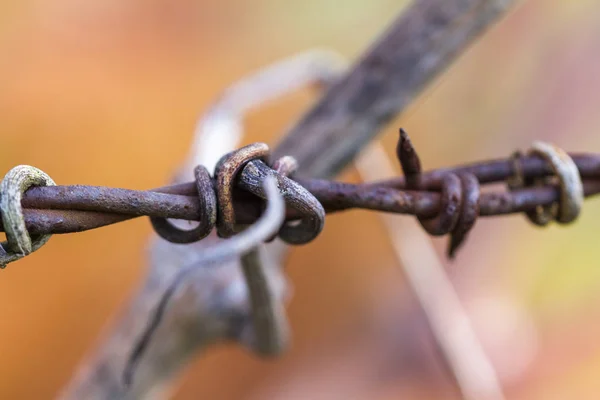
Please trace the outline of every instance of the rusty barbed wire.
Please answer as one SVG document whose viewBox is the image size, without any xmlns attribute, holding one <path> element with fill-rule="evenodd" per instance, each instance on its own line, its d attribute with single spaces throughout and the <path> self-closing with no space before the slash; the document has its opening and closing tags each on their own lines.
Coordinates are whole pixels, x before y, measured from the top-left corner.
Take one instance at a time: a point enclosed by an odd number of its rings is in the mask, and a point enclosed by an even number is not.
<svg viewBox="0 0 600 400">
<path fill-rule="evenodd" d="M 560 208 L 566 201 L 563 179 L 552 159 L 537 152 L 421 173 L 420 160 L 406 133 L 401 129 L 397 154 L 405 176 L 372 183 L 356 184 L 315 179 L 289 178 L 295 167 L 293 159 L 277 160 L 270 168 L 268 160 L 268 147 L 264 144 L 252 144 L 223 156 L 213 179 L 203 167 L 196 168 L 196 181 L 143 191 L 93 186 L 35 186 L 28 189 L 22 198 L 23 215 L 27 232 L 32 235 L 62 234 L 89 230 L 143 216 L 150 217 L 155 230 L 164 238 L 175 243 L 188 243 L 205 237 L 216 225 L 219 236 L 228 237 L 257 220 L 263 209 L 266 196 L 262 183 L 267 176 L 274 176 L 287 206 L 285 223 L 279 233 L 280 237 L 290 244 L 304 244 L 315 238 L 323 227 L 325 214 L 352 209 L 361 209 L 415 215 L 429 234 L 437 236 L 451 234 L 449 256 L 453 255 L 478 217 L 494 216 L 525 212 L 528 216 L 544 210 L 560 222 L 564 220 Z M 567 154 L 561 151 L 555 158 L 565 158 L 572 164 L 585 197 L 600 193 L 600 154 Z M 200 226 L 190 231 L 181 231 L 168 223 L 167 218 L 200 221 Z M 480 192 L 480 186 L 494 183 L 506 183 L 506 191 Z M 5 230 L 4 224 L 0 224 L 0 232 Z M 515 179 L 520 180 L 520 185 L 514 185 Z"/>
</svg>

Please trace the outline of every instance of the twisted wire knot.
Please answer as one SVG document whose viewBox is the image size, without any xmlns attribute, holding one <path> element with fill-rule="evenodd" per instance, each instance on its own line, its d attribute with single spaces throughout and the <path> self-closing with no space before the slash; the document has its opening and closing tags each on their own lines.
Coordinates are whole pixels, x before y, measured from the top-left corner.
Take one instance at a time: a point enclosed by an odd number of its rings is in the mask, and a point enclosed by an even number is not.
<svg viewBox="0 0 600 400">
<path fill-rule="evenodd" d="M 420 160 L 406 132 L 401 128 L 400 136 L 396 150 L 397 156 L 406 179 L 406 188 L 410 190 L 417 190 L 421 189 L 430 190 L 440 189 L 441 195 L 441 205 L 439 213 L 434 218 L 425 218 L 417 216 L 418 221 L 428 234 L 435 236 L 442 236 L 450 233 L 450 241 L 448 249 L 448 257 L 453 258 L 457 250 L 465 240 L 468 233 L 474 225 L 479 214 L 479 205 L 480 191 L 478 179 L 472 173 L 461 173 L 457 174 L 451 173 L 444 174 L 438 181 L 433 183 L 428 187 L 422 187 L 420 177 L 422 172 Z"/>
<path fill-rule="evenodd" d="M 440 190 L 441 204 L 438 214 L 431 218 L 417 217 L 419 222 L 426 232 L 434 236 L 451 235 L 447 253 L 450 258 L 454 257 L 458 248 L 463 244 L 479 215 L 480 184 L 476 176 L 470 172 L 462 171 L 456 173 L 446 172 L 437 179 L 429 180 L 425 186 L 421 181 L 421 162 L 406 132 L 401 129 L 396 152 L 405 177 L 405 187 L 409 190 Z M 577 166 L 569 155 L 563 150 L 553 145 L 542 142 L 534 142 L 528 154 L 538 156 L 548 163 L 553 175 L 534 179 L 525 176 L 521 164 L 521 153 L 517 152 L 512 155 L 515 176 L 508 183 L 509 189 L 514 190 L 536 185 L 542 186 L 550 184 L 557 185 L 560 192 L 559 201 L 546 206 L 538 206 L 534 209 L 525 211 L 527 218 L 536 225 L 543 226 L 554 220 L 563 224 L 572 222 L 578 217 L 584 200 L 584 194 L 582 182 Z"/>
<path fill-rule="evenodd" d="M 206 216 L 197 227 L 191 230 L 180 229 L 163 217 L 150 217 L 154 229 L 162 238 L 174 243 L 189 243 L 200 240 L 205 237 L 216 227 L 218 237 L 227 238 L 240 232 L 244 227 L 237 223 L 234 205 L 235 189 L 238 184 L 241 188 L 265 200 L 266 194 L 262 182 L 269 176 L 275 177 L 279 189 L 287 205 L 298 211 L 302 217 L 297 221 L 286 221 L 276 235 L 289 244 L 305 244 L 315 239 L 323 229 L 325 218 L 325 210 L 317 199 L 306 189 L 288 177 L 297 169 L 297 163 L 293 157 L 285 156 L 275 161 L 272 167 L 268 167 L 269 147 L 263 143 L 253 143 L 224 155 L 216 165 L 214 186 L 206 167 L 200 166 L 196 167 L 195 172 L 196 187 L 203 212 Z M 245 179 L 239 179 L 242 173 Z"/>
</svg>

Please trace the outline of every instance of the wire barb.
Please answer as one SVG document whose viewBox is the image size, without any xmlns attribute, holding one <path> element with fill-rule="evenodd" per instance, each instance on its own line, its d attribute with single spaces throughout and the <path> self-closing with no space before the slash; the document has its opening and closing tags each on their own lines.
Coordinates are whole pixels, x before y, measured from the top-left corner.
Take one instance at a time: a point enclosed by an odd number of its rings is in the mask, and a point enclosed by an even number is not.
<svg viewBox="0 0 600 400">
<path fill-rule="evenodd" d="M 451 235 L 447 253 L 450 258 L 454 257 L 457 250 L 467 238 L 468 232 L 472 229 L 479 214 L 479 202 L 480 196 L 479 183 L 475 175 L 466 172 L 458 173 L 450 172 L 440 176 L 438 184 L 441 188 L 441 206 L 437 215 L 432 218 L 417 217 L 420 223 L 427 233 L 434 236 Z M 400 135 L 397 147 L 397 156 L 405 176 L 407 189 L 418 190 L 423 188 L 421 184 L 421 163 L 416 151 L 406 132 L 400 128 Z"/>
<path fill-rule="evenodd" d="M 456 171 L 446 171 L 427 181 L 421 176 L 421 164 L 416 151 L 406 132 L 401 128 L 396 153 L 405 176 L 405 188 L 414 190 L 440 189 L 441 205 L 437 214 L 430 219 L 417 215 L 419 221 L 424 229 L 433 236 L 451 235 L 447 253 L 450 259 L 454 257 L 458 249 L 464 242 L 480 214 L 481 191 L 479 178 L 474 174 L 465 169 Z M 544 226 L 553 220 L 564 224 L 572 222 L 578 217 L 584 200 L 584 188 L 579 170 L 573 159 L 563 150 L 554 145 L 538 141 L 533 144 L 528 155 L 540 158 L 549 165 L 553 175 L 546 175 L 532 179 L 525 176 L 522 161 L 522 155 L 517 151 L 511 158 L 515 172 L 514 176 L 508 180 L 509 189 L 513 190 L 535 185 L 553 185 L 557 178 L 560 194 L 558 201 L 537 205 L 531 209 L 524 210 L 527 216 L 535 225 Z"/>
</svg>

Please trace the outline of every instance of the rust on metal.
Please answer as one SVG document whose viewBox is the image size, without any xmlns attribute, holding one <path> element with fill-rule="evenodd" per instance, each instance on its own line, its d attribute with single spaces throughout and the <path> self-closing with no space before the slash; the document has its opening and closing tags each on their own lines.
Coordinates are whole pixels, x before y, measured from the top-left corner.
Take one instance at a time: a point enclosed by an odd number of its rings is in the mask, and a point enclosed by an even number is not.
<svg viewBox="0 0 600 400">
<path fill-rule="evenodd" d="M 460 246 L 466 239 L 468 232 L 472 229 L 479 214 L 480 193 L 478 180 L 472 173 L 466 172 L 453 173 L 449 171 L 438 180 L 441 187 L 441 206 L 437 215 L 432 218 L 424 218 L 418 215 L 418 220 L 427 233 L 434 236 L 439 236 L 450 234 L 450 240 L 448 248 L 448 256 L 452 258 Z M 406 132 L 401 128 L 397 149 L 397 155 L 406 179 L 406 187 L 415 190 L 421 186 L 421 163 L 416 151 Z"/>
<path fill-rule="evenodd" d="M 150 216 L 150 220 L 152 225 L 157 234 L 169 242 L 183 244 L 192 243 L 201 240 L 210 234 L 215 226 L 217 217 L 217 201 L 216 196 L 213 190 L 211 177 L 207 169 L 200 165 L 195 168 L 194 172 L 196 187 L 200 209 L 203 211 L 203 218 L 200 219 L 198 226 L 190 230 L 181 229 L 173 225 L 167 218 Z"/>
<path fill-rule="evenodd" d="M 418 155 L 405 131 L 401 130 L 396 152 L 406 176 L 371 183 L 357 184 L 291 177 L 297 166 L 293 158 L 282 157 L 269 166 L 267 161 L 268 147 L 263 144 L 251 145 L 228 154 L 212 180 L 205 169 L 197 168 L 195 181 L 144 191 L 92 186 L 65 186 L 33 187 L 24 194 L 22 204 L 27 230 L 33 235 L 78 232 L 108 225 L 141 216 L 149 216 L 160 235 L 173 242 L 186 243 L 199 239 L 215 226 L 221 224 L 221 230 L 227 236 L 256 221 L 264 208 L 265 192 L 261 184 L 267 176 L 274 176 L 286 203 L 286 221 L 277 234 L 290 244 L 307 243 L 316 237 L 323 228 L 325 214 L 352 209 L 361 209 L 415 215 L 431 235 L 451 235 L 448 253 L 452 256 L 464 240 L 478 217 L 504 215 L 514 213 L 532 213 L 539 207 L 555 207 L 565 198 L 555 165 L 536 152 L 518 157 L 518 162 L 512 157 L 423 172 Z M 562 154 L 561 159 L 568 157 L 581 180 L 583 195 L 587 197 L 600 193 L 600 154 Z M 480 185 L 510 181 L 520 176 L 525 184 L 507 191 L 480 193 Z M 200 227 L 191 231 L 176 231 L 165 218 L 200 221 Z"/>
<path fill-rule="evenodd" d="M 241 169 L 250 161 L 258 159 L 266 160 L 269 153 L 269 146 L 263 143 L 253 143 L 223 156 L 218 162 L 215 169 L 215 175 L 217 184 L 216 188 L 216 192 L 219 205 L 218 209 L 217 230 L 218 235 L 225 238 L 233 236 L 236 232 L 236 222 L 235 211 L 233 201 L 233 192 L 235 181 Z"/>
</svg>

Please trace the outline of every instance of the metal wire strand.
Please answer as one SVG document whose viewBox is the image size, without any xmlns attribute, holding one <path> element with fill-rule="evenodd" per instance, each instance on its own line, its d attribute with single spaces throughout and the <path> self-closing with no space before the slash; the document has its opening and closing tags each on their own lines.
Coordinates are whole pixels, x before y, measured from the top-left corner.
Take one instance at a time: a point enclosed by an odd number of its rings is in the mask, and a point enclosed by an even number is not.
<svg viewBox="0 0 600 400">
<path fill-rule="evenodd" d="M 201 240 L 210 234 L 215 226 L 217 217 L 217 201 L 215 192 L 213 188 L 211 177 L 207 169 L 203 166 L 199 165 L 194 170 L 195 181 L 199 204 L 200 209 L 203 210 L 203 217 L 196 228 L 189 230 L 181 229 L 172 224 L 167 218 L 155 217 L 150 217 L 151 224 L 158 235 L 169 242 L 180 244 L 187 244 Z"/>
<path fill-rule="evenodd" d="M 238 173 L 227 178 L 235 188 L 232 192 L 235 203 L 221 202 L 232 210 L 234 231 L 254 222 L 264 206 L 265 194 L 261 184 L 268 175 L 275 177 L 287 204 L 286 223 L 279 231 L 279 237 L 291 244 L 304 244 L 315 238 L 323 228 L 326 210 L 330 213 L 359 208 L 387 212 L 416 215 L 437 235 L 450 233 L 452 238 L 448 252 L 452 255 L 464 240 L 478 216 L 497 216 L 525 212 L 534 223 L 547 224 L 538 217 L 540 206 L 554 211 L 543 218 L 565 223 L 573 220 L 581 208 L 582 185 L 584 197 L 600 194 L 600 154 L 567 154 L 551 148 L 545 158 L 538 143 L 538 152 L 506 159 L 484 161 L 421 173 L 420 161 L 406 133 L 401 131 L 397 152 L 405 176 L 364 184 L 355 184 L 314 179 L 287 178 L 285 170 L 293 170 L 292 160 L 276 162 L 272 165 L 282 173 L 275 171 L 261 160 L 248 161 Z M 146 216 L 201 221 L 208 219 L 207 225 L 212 226 L 212 213 L 205 210 L 199 197 L 198 180 L 146 191 L 80 185 L 66 186 L 32 187 L 23 195 L 22 203 L 27 231 L 32 235 L 79 232 L 104 226 L 140 216 Z M 508 183 L 511 190 L 480 193 L 479 186 L 499 182 Z M 214 179 L 211 188 L 206 181 L 208 195 L 219 187 L 218 179 Z M 5 230 L 4 223 L 0 220 L 0 232 Z M 475 176 L 468 183 L 465 174 Z M 447 178 L 454 174 L 457 178 Z"/>
<path fill-rule="evenodd" d="M 217 183 L 218 215 L 217 224 L 217 232 L 219 236 L 225 238 L 233 236 L 236 232 L 236 221 L 235 212 L 233 204 L 233 189 L 238 172 L 250 161 L 259 159 L 266 160 L 269 154 L 269 147 L 264 143 L 254 143 L 224 155 L 218 162 L 215 169 L 215 175 Z"/>
<path fill-rule="evenodd" d="M 284 241 L 290 244 L 298 245 L 307 243 L 313 240 L 319 235 L 323 228 L 325 220 L 325 210 L 317 198 L 309 191 L 297 182 L 278 173 L 261 161 L 258 160 L 249 162 L 240 174 L 240 187 L 262 198 L 266 195 L 260 186 L 255 183 L 263 181 L 268 176 L 275 176 L 282 194 L 288 206 L 295 210 L 300 217 L 293 221 L 293 223 L 287 223 L 283 225 L 279 232 L 279 237 Z"/>
<path fill-rule="evenodd" d="M 272 163 L 272 169 L 282 176 L 286 177 L 290 177 L 298 168 L 298 164 L 295 158 L 290 156 L 283 156 Z M 285 237 L 285 229 L 295 226 L 286 221 L 283 228 Z M 265 241 L 267 242 L 271 242 L 279 236 L 281 229 L 278 233 Z"/>
<path fill-rule="evenodd" d="M 37 235 L 32 237 L 27 230 L 21 203 L 22 197 L 26 190 L 33 186 L 54 186 L 55 182 L 46 174 L 42 171 L 34 167 L 26 165 L 19 165 L 10 170 L 5 176 L 0 185 L 0 209 L 2 216 L 2 220 L 8 241 L 0 243 L 0 268 L 5 268 L 9 262 L 13 262 L 37 250 L 41 247 L 50 239 L 51 235 Z"/>
<path fill-rule="evenodd" d="M 459 175 L 463 195 L 462 206 L 456 226 L 450 235 L 450 240 L 447 252 L 449 258 L 453 259 L 458 249 L 465 241 L 469 232 L 473 227 L 479 215 L 480 186 L 478 180 L 473 174 L 467 173 L 463 173 Z"/>
</svg>

